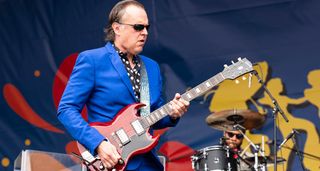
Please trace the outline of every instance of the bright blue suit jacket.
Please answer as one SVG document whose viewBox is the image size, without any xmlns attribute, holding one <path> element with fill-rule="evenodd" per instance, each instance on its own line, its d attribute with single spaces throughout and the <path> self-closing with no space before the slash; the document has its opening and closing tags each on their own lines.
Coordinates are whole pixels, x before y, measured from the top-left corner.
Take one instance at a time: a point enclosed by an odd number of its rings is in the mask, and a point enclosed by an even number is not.
<svg viewBox="0 0 320 171">
<path fill-rule="evenodd" d="M 132 86 L 123 63 L 111 43 L 108 43 L 103 47 L 96 49 L 85 51 L 79 54 L 71 75 L 58 107 L 58 118 L 72 136 L 89 150 L 93 154 L 95 154 L 95 149 L 105 138 L 95 129 L 89 126 L 87 122 L 82 117 L 80 114 L 85 104 L 88 110 L 88 122 L 106 122 L 111 121 L 120 110 L 126 106 L 133 103 L 137 103 L 134 94 Z M 141 60 L 145 64 L 149 82 L 151 111 L 155 110 L 164 104 L 162 96 L 162 80 L 158 64 L 151 59 L 140 55 Z M 157 122 L 152 128 L 159 129 L 174 125 L 178 122 L 172 120 L 168 116 Z M 142 154 L 132 158 L 126 168 L 137 168 L 143 159 Z M 151 151 L 152 156 L 156 155 L 154 151 Z"/>
</svg>

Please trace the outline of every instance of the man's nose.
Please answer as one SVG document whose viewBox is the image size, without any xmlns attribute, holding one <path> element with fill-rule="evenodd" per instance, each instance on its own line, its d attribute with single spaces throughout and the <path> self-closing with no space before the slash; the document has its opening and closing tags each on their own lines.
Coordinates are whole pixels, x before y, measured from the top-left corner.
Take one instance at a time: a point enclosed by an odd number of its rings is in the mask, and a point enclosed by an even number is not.
<svg viewBox="0 0 320 171">
<path fill-rule="evenodd" d="M 144 27 L 144 30 L 143 28 L 142 32 L 144 35 L 148 35 L 148 31 L 146 27 Z"/>
</svg>

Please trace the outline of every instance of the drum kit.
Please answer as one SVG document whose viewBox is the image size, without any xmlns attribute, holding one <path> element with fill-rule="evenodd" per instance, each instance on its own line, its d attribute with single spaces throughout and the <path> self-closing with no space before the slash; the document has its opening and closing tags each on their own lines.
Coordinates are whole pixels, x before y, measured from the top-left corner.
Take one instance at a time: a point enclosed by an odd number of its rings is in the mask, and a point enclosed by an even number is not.
<svg viewBox="0 0 320 171">
<path fill-rule="evenodd" d="M 220 144 L 203 148 L 204 149 L 197 150 L 195 154 L 191 156 L 192 166 L 193 170 L 198 171 L 233 171 L 244 170 L 265 171 L 268 167 L 273 165 L 274 157 L 272 156 L 264 156 L 264 141 L 262 144 L 262 148 L 252 143 L 252 142 L 245 134 L 245 130 L 249 130 L 256 129 L 261 127 L 265 121 L 265 117 L 259 113 L 249 110 L 237 110 L 227 110 L 210 114 L 206 119 L 206 123 L 211 127 L 220 131 L 231 132 L 235 131 L 240 133 L 249 143 L 253 150 L 253 154 L 249 155 L 243 155 L 249 153 L 244 150 L 239 151 L 232 149 L 227 145 L 226 141 L 226 137 L 221 138 Z M 277 164 L 281 164 L 285 162 L 285 159 L 277 157 Z"/>
</svg>

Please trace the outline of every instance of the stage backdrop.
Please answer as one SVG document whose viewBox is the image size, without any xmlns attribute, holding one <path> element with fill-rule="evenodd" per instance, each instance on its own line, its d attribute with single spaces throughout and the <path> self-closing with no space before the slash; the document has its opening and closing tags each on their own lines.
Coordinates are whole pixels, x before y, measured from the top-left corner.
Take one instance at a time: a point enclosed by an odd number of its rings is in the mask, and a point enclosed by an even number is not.
<svg viewBox="0 0 320 171">
<path fill-rule="evenodd" d="M 294 128 L 301 132 L 297 137 L 300 150 L 304 152 L 303 165 L 310 170 L 320 170 L 319 128 L 320 88 L 320 19 L 320 1 L 316 0 L 213 0 L 145 0 L 141 1 L 148 11 L 150 25 L 149 38 L 143 53 L 159 62 L 164 78 L 165 99 L 171 99 L 176 91 L 182 93 L 222 71 L 224 63 L 230 65 L 232 59 L 235 63 L 238 57 L 245 57 L 254 63 L 257 71 L 289 120 L 287 124 L 281 115 L 277 116 L 278 140 L 279 144 Z M 56 108 L 73 66 L 78 53 L 85 50 L 105 46 L 103 29 L 107 22 L 107 15 L 117 1 L 113 0 L 87 1 L 79 0 L 0 0 L 0 85 L 1 89 L 0 98 L 1 115 L 0 122 L 0 170 L 12 170 L 14 160 L 23 148 L 63 153 L 69 153 L 74 150 L 74 141 L 58 121 L 56 117 Z M 167 170 L 192 170 L 190 157 L 196 150 L 218 144 L 223 132 L 210 128 L 204 120 L 212 113 L 233 109 L 248 109 L 258 112 L 267 119 L 259 129 L 247 131 L 247 135 L 255 144 L 262 144 L 262 136 L 267 143 L 273 141 L 273 131 L 272 102 L 255 77 L 247 77 L 224 81 L 207 93 L 191 102 L 191 107 L 175 128 L 166 129 L 156 134 L 162 134 L 160 142 L 157 147 L 159 154 L 167 158 Z M 281 170 L 303 170 L 296 154 L 292 150 L 293 144 L 290 139 L 276 154 L 286 160 L 285 164 L 277 166 Z M 272 145 L 265 143 L 265 155 L 272 155 Z M 243 149 L 248 145 L 244 142 Z M 272 166 L 267 170 L 273 170 Z"/>
</svg>

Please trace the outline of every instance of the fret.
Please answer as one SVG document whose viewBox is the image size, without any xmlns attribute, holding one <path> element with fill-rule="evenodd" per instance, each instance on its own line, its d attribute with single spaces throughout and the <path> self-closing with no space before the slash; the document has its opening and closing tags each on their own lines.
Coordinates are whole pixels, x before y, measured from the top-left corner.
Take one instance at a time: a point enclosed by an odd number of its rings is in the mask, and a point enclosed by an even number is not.
<svg viewBox="0 0 320 171">
<path fill-rule="evenodd" d="M 151 114 L 149 115 L 153 123 L 157 122 L 156 121 L 156 118 L 155 120 L 154 115 Z"/>
<path fill-rule="evenodd" d="M 160 116 L 159 113 L 156 111 L 155 110 L 154 114 L 158 120 L 159 119 L 161 118 L 161 114 Z"/>
<path fill-rule="evenodd" d="M 157 110 L 152 113 L 154 113 L 159 117 L 157 118 L 162 118 L 163 116 L 160 111 L 161 110 Z"/>
<path fill-rule="evenodd" d="M 171 103 L 168 103 L 168 107 L 170 112 L 169 113 L 173 110 L 173 107 Z"/>
<path fill-rule="evenodd" d="M 162 106 L 159 110 L 162 115 L 165 115 L 165 112 Z"/>
<path fill-rule="evenodd" d="M 203 93 L 207 91 L 208 90 L 209 90 L 207 86 L 206 87 L 205 83 L 202 83 L 199 85 Z"/>
<path fill-rule="evenodd" d="M 199 85 L 202 92 L 201 93 L 201 94 L 205 93 L 208 89 L 207 90 L 206 86 L 202 83 Z"/>
<path fill-rule="evenodd" d="M 149 125 L 152 125 L 152 121 L 148 115 L 147 117 L 145 117 L 147 122 L 148 122 Z"/>
<path fill-rule="evenodd" d="M 166 114 L 171 113 L 172 110 L 170 106 L 172 105 L 168 103 L 169 104 L 164 105 L 163 107 L 166 113 Z"/>
<path fill-rule="evenodd" d="M 218 74 L 221 76 L 221 81 L 225 79 L 224 75 L 221 73 Z"/>
<path fill-rule="evenodd" d="M 154 122 L 157 122 L 158 118 L 156 114 L 157 113 L 153 113 L 149 114 L 152 115 L 154 119 Z"/>
<path fill-rule="evenodd" d="M 220 82 L 219 81 L 215 75 L 214 77 L 210 78 L 210 79 L 214 85 L 216 85 Z"/>
<path fill-rule="evenodd" d="M 209 82 L 214 86 L 218 84 L 219 82 L 217 75 L 209 79 Z"/>
<path fill-rule="evenodd" d="M 216 76 L 218 80 L 218 83 L 222 82 L 224 79 L 224 77 L 222 73 L 220 73 L 217 75 Z"/>
</svg>

